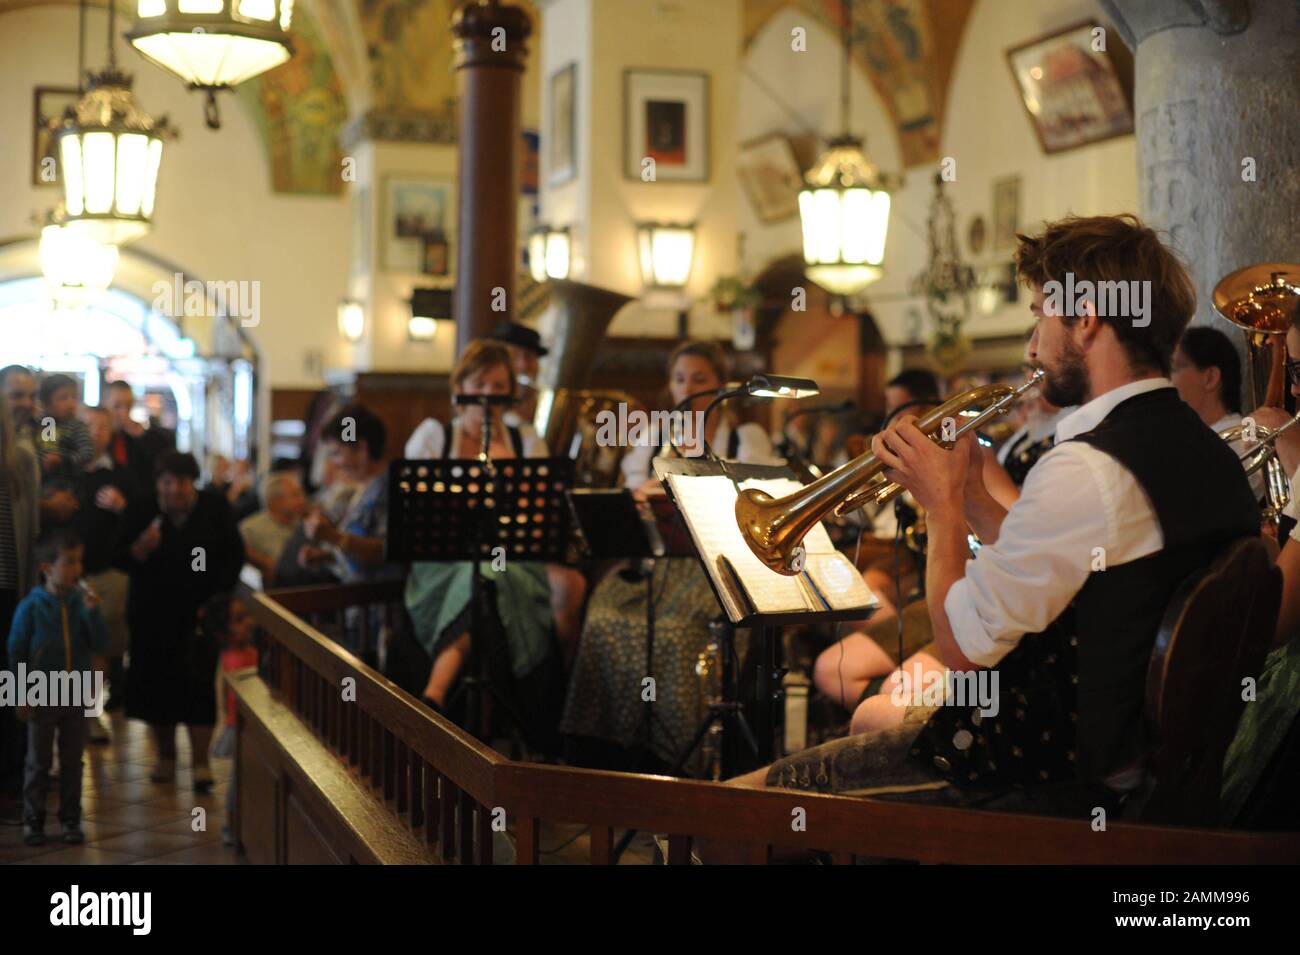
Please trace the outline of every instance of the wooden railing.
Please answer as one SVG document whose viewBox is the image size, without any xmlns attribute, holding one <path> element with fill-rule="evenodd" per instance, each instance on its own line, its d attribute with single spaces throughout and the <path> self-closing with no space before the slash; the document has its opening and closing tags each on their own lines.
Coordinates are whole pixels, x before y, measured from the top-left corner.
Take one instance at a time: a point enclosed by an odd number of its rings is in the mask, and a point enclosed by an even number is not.
<svg viewBox="0 0 1300 955">
<path fill-rule="evenodd" d="M 492 863 L 492 828 L 510 820 L 520 864 L 538 863 L 542 821 L 590 826 L 590 863 L 609 864 L 616 830 L 629 828 L 668 835 L 668 863 L 688 863 L 696 838 L 741 847 L 748 861 L 766 863 L 775 851 L 825 851 L 834 862 L 851 862 L 855 855 L 939 863 L 1255 863 L 1300 861 L 1300 833 L 1262 833 L 1111 823 L 1100 833 L 1089 822 L 780 790 L 749 789 L 664 777 L 588 770 L 511 761 L 431 711 L 307 623 L 302 615 L 359 604 L 388 602 L 400 596 L 400 583 L 365 587 L 308 588 L 253 596 L 253 614 L 270 639 L 265 678 L 237 684 L 243 767 L 245 730 L 263 734 L 261 746 L 290 761 L 298 798 L 317 803 L 307 813 L 317 838 L 342 844 L 326 853 L 340 861 L 427 861 Z M 240 785 L 239 833 L 266 833 L 292 813 L 247 801 Z M 291 713 L 333 760 L 328 768 L 299 743 L 266 742 L 286 731 Z M 292 861 L 282 835 L 274 837 L 279 853 L 262 852 L 264 861 Z M 357 812 L 358 793 L 368 794 L 369 810 Z M 332 797 L 321 776 L 338 774 Z M 380 831 L 377 837 L 361 831 L 368 819 Z M 307 759 L 316 767 L 315 775 L 297 764 Z"/>
</svg>

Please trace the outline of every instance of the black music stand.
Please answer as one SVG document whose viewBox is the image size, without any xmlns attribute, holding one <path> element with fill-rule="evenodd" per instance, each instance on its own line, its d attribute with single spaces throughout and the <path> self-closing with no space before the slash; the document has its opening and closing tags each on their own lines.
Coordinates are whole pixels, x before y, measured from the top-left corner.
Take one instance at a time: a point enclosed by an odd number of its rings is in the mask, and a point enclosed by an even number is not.
<svg viewBox="0 0 1300 955">
<path fill-rule="evenodd" d="M 394 460 L 389 469 L 389 508 L 386 556 L 389 561 L 490 562 L 495 558 L 525 562 L 564 563 L 569 540 L 570 514 L 564 497 L 572 482 L 573 461 L 562 458 L 513 458 L 494 461 L 489 459 Z M 522 733 L 523 722 L 492 684 L 493 674 L 487 672 L 484 619 L 486 594 L 479 567 L 472 574 L 469 663 L 456 696 L 464 694 L 466 701 L 466 731 L 485 741 L 489 731 L 483 705 L 488 696 L 502 708 Z"/>
<path fill-rule="evenodd" d="M 729 622 L 729 626 L 749 628 L 752 635 L 752 651 L 756 656 L 756 686 L 754 706 L 747 722 L 753 733 L 742 730 L 742 735 L 752 735 L 755 765 L 747 767 L 725 766 L 724 775 L 733 770 L 751 768 L 774 761 L 777 751 L 781 723 L 777 716 L 782 710 L 784 692 L 780 684 L 785 671 L 778 657 L 780 627 L 826 621 L 859 620 L 869 616 L 874 607 L 839 610 L 806 610 L 778 613 L 752 613 Z M 672 474 L 694 477 L 724 475 L 737 485 L 752 479 L 796 479 L 792 471 L 785 466 L 750 465 L 724 461 L 659 457 L 654 460 L 654 467 L 671 499 L 672 488 L 665 475 Z M 720 607 L 727 606 L 720 593 L 716 577 L 717 569 L 710 567 L 701 555 L 701 564 Z M 731 708 L 710 713 L 705 724 L 698 730 L 691 749 L 701 741 L 713 721 L 730 716 Z M 691 753 L 689 749 L 680 760 L 683 766 Z"/>
</svg>

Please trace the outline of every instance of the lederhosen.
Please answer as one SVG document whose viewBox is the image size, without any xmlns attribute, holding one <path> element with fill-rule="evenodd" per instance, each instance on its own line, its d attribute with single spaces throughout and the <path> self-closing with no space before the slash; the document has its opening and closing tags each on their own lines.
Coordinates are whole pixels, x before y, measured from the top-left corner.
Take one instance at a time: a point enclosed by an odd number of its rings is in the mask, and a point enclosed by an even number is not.
<svg viewBox="0 0 1300 955">
<path fill-rule="evenodd" d="M 1205 567 L 1232 539 L 1259 534 L 1259 512 L 1248 481 L 1233 451 L 1168 387 L 1122 401 L 1094 430 L 1075 437 L 1112 456 L 1133 475 L 1153 505 L 1165 543 L 1162 550 L 1140 559 L 1092 573 L 1065 611 L 1042 633 L 1027 635 L 998 665 L 998 714 L 981 717 L 978 705 L 943 707 L 931 717 L 911 747 L 911 758 L 934 768 L 955 785 L 986 787 L 1020 787 L 1067 780 L 1101 782 L 1116 771 L 1139 763 L 1150 749 L 1143 711 L 1147 667 L 1161 618 L 1177 587 L 1192 573 Z"/>
</svg>

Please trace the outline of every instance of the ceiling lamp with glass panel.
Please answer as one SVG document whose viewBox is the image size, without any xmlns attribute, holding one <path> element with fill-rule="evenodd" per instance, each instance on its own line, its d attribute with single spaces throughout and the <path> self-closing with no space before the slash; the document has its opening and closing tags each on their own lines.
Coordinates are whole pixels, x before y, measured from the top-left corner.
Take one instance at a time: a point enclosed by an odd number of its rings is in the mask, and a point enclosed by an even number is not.
<svg viewBox="0 0 1300 955">
<path fill-rule="evenodd" d="M 229 89 L 287 61 L 294 51 L 288 34 L 295 0 L 138 0 L 136 25 L 127 36 L 134 47 L 149 60 L 177 76 L 192 89 L 207 91 L 205 114 L 209 127 L 218 128 L 220 124 L 215 97 L 216 91 Z"/>
<path fill-rule="evenodd" d="M 132 78 L 117 68 L 114 48 L 115 4 L 108 4 L 107 54 L 109 64 L 101 72 L 90 74 L 82 96 L 53 127 L 52 134 L 57 149 L 63 190 L 63 227 L 103 244 L 120 245 L 134 241 L 150 231 L 164 138 L 171 134 L 165 117 L 157 122 L 145 112 L 132 93 Z M 87 5 L 81 0 L 82 40 Z M 85 74 L 83 61 L 79 63 L 79 78 Z"/>
<path fill-rule="evenodd" d="M 841 0 L 842 44 L 840 104 L 843 134 L 829 141 L 826 150 L 805 176 L 806 185 L 798 197 L 807 277 L 830 292 L 842 296 L 853 295 L 881 277 L 890 212 L 890 189 L 894 184 L 876 168 L 863 151 L 863 142 L 849 133 L 851 67 L 853 35 L 851 0 Z"/>
</svg>

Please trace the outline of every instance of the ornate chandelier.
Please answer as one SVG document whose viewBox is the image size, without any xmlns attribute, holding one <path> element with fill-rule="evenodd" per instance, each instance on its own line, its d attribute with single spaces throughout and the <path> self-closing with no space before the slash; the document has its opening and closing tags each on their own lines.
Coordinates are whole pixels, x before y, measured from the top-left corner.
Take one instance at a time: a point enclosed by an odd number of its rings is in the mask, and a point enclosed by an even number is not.
<svg viewBox="0 0 1300 955">
<path fill-rule="evenodd" d="M 851 45 L 851 2 L 842 0 L 843 54 L 841 73 L 841 124 L 845 132 L 828 143 L 828 148 L 805 176 L 807 187 L 800 193 L 799 200 L 807 278 L 838 295 L 853 295 L 881 277 L 889 217 L 891 185 L 864 154 L 862 140 L 849 134 L 849 112 Z"/>
<path fill-rule="evenodd" d="M 88 78 L 87 89 L 77 104 L 69 109 L 52 133 L 58 148 L 64 192 L 64 228 L 82 232 L 99 243 L 119 245 L 134 241 L 147 233 L 151 225 L 164 137 L 170 133 L 166 118 L 156 122 L 142 109 L 131 90 L 132 78 L 116 68 L 113 44 L 114 5 L 109 3 L 108 67 Z"/>
<path fill-rule="evenodd" d="M 294 51 L 288 35 L 295 0 L 138 0 L 136 25 L 127 37 L 139 53 L 160 67 L 176 75 L 192 89 L 207 91 L 206 118 L 211 129 L 219 126 L 215 92 L 231 88 L 287 61 Z"/>
</svg>

